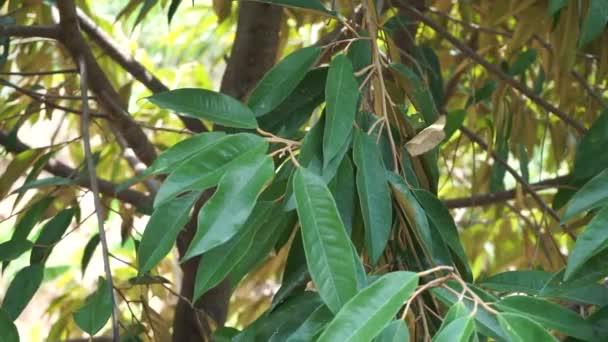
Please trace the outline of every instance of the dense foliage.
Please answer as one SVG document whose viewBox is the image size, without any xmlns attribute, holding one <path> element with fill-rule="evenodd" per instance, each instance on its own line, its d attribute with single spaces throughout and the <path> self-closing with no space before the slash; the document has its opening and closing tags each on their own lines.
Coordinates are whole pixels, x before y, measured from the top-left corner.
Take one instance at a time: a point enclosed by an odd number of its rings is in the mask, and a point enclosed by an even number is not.
<svg viewBox="0 0 608 342">
<path fill-rule="evenodd" d="M 59 340 L 83 336 L 106 336 L 127 341 L 408 341 L 608 341 L 608 155 L 604 149 L 608 141 L 608 4 L 605 0 L 455 1 L 374 1 L 266 0 L 255 2 L 130 0 L 127 4 L 80 1 L 4 1 L 0 1 L 0 98 L 0 143 L 4 150 L 0 188 L 3 219 L 0 231 L 3 290 L 0 311 L 0 341 Z M 19 317 L 33 305 L 39 306 L 51 323 L 28 332 L 37 323 Z M 226 69 L 220 85 L 218 67 Z M 47 287 L 45 298 L 34 297 Z"/>
</svg>

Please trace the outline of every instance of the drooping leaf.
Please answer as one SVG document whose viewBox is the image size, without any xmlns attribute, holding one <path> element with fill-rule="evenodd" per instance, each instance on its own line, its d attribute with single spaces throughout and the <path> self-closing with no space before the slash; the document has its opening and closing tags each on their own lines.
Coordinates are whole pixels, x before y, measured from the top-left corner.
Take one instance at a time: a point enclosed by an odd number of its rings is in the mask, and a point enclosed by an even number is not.
<svg viewBox="0 0 608 342">
<path fill-rule="evenodd" d="M 321 178 L 300 167 L 294 176 L 293 183 L 305 252 L 309 271 L 321 297 L 332 312 L 337 313 L 344 304 L 356 293 L 357 285 L 355 264 L 351 254 L 350 240 L 341 220 L 334 200 L 329 190 Z"/>
<path fill-rule="evenodd" d="M 176 240 L 178 235 L 188 220 L 190 211 L 195 202 L 200 196 L 200 192 L 192 192 L 192 193 L 179 197 L 156 208 L 149 220 L 144 231 L 137 253 L 140 273 L 146 273 L 158 264 L 171 250 Z"/>
<path fill-rule="evenodd" d="M 448 141 L 450 138 L 462 125 L 466 116 L 466 110 L 456 110 L 448 113 L 447 115 L 445 127 L 444 126 L 445 137 L 444 141 Z"/>
<path fill-rule="evenodd" d="M 574 337 L 587 341 L 597 341 L 594 331 L 590 323 L 586 321 L 574 312 L 554 303 L 537 298 L 522 296 L 509 296 L 499 301 L 495 306 L 502 310 L 522 315 L 548 328 L 553 329 L 568 335 Z"/>
<path fill-rule="evenodd" d="M 468 342 L 475 331 L 475 326 L 473 318 L 468 316 L 464 316 L 456 319 L 452 321 L 443 328 L 438 334 L 433 337 L 432 342 Z"/>
<path fill-rule="evenodd" d="M 365 228 L 365 245 L 370 257 L 372 263 L 375 264 L 382 255 L 389 237 L 392 220 L 392 208 L 390 195 L 387 181 L 384 175 L 386 173 L 379 149 L 375 142 L 374 138 L 364 133 L 359 130 L 355 130 L 355 135 L 353 151 L 354 161 L 357 168 L 356 179 L 357 189 L 361 206 Z"/>
<path fill-rule="evenodd" d="M 56 151 L 52 149 L 51 151 L 43 155 L 36 160 L 27 176 L 23 183 L 24 185 L 32 182 L 36 180 L 42 171 L 49 161 L 54 155 Z M 13 206 L 13 211 L 16 207 L 25 194 L 24 192 L 19 192 Z"/>
<path fill-rule="evenodd" d="M 44 187 L 59 186 L 64 186 L 71 185 L 75 182 L 71 179 L 60 177 L 48 177 L 46 178 L 38 179 L 24 184 L 20 187 L 13 191 L 13 193 L 23 194 L 28 190 Z"/>
<path fill-rule="evenodd" d="M 143 5 L 134 23 L 133 28 L 135 28 L 145 17 L 151 9 L 155 6 L 158 1 L 159 0 L 143 0 Z"/>
<path fill-rule="evenodd" d="M 371 53 L 372 49 L 371 45 L 371 41 L 366 39 L 361 39 L 353 42 L 348 49 L 347 56 L 351 62 L 354 72 L 360 71 L 371 64 L 372 59 L 372 55 Z M 363 82 L 366 77 L 365 73 L 362 75 L 356 76 L 357 81 L 359 85 Z M 362 36 L 369 36 L 365 33 L 361 33 Z"/>
<path fill-rule="evenodd" d="M 183 0 L 171 0 L 171 2 L 168 11 L 168 23 L 170 24 L 178 8 L 182 1 Z"/>
<path fill-rule="evenodd" d="M 406 148 L 410 155 L 413 157 L 423 154 L 430 151 L 439 145 L 443 141 L 446 136 L 444 130 L 446 123 L 446 115 L 441 115 L 435 122 L 424 129 L 406 143 Z"/>
<path fill-rule="evenodd" d="M 328 185 L 328 186 L 334 198 L 343 223 L 348 234 L 350 235 L 352 231 L 352 227 L 355 207 L 355 178 L 352 164 L 349 158 L 345 157 L 342 161 L 333 180 Z"/>
<path fill-rule="evenodd" d="M 274 167 L 272 159 L 268 156 L 258 153 L 252 154 L 250 153 L 235 161 L 220 180 L 217 190 L 201 209 L 198 216 L 198 230 L 182 260 L 186 260 L 210 250 L 224 243 L 241 231 L 243 226 L 254 207 L 258 197 L 264 188 L 271 180 L 274 174 Z"/>
<path fill-rule="evenodd" d="M 49 255 L 53 249 L 55 244 L 60 241 L 63 235 L 64 234 L 73 218 L 76 211 L 75 208 L 69 208 L 63 210 L 50 220 L 42 227 L 40 235 L 34 243 L 34 246 L 31 252 L 30 261 L 31 265 L 38 264 L 44 264 Z"/>
<path fill-rule="evenodd" d="M 334 16 L 336 15 L 336 13 L 327 9 L 319 0 L 257 0 L 259 1 L 278 5 L 298 8 L 316 11 L 327 15 Z"/>
<path fill-rule="evenodd" d="M 226 243 L 212 249 L 204 255 L 198 266 L 196 273 L 193 300 L 200 298 L 205 292 L 218 284 L 230 274 L 233 269 L 249 251 L 253 244 L 255 236 L 258 230 L 265 226 L 266 221 L 273 208 L 272 204 L 267 202 L 259 202 L 256 206 L 244 225 L 244 229 Z"/>
<path fill-rule="evenodd" d="M 0 336 L 0 342 L 20 342 L 18 330 L 12 320 L 9 316 L 4 310 L 0 309 L 0 332 L 3 332 Z"/>
<path fill-rule="evenodd" d="M 574 164 L 574 169 L 572 175 L 575 180 L 585 180 L 593 177 L 608 167 L 608 156 L 605 152 L 604 147 L 608 142 L 608 108 L 602 112 L 598 118 L 580 140 L 577 145 Z"/>
<path fill-rule="evenodd" d="M 76 323 L 81 329 L 91 335 L 95 335 L 106 324 L 112 313 L 112 289 L 108 286 L 108 282 L 103 277 L 99 277 L 98 279 L 96 291 L 87 298 L 83 306 L 76 311 L 73 316 Z"/>
<path fill-rule="evenodd" d="M 236 99 L 224 94 L 204 89 L 188 88 L 182 88 L 165 92 L 157 93 L 147 98 L 151 102 L 164 109 L 176 112 L 184 116 L 208 120 L 214 123 L 229 127 L 240 128 L 257 128 L 257 123 L 252 111 L 246 106 Z"/>
<path fill-rule="evenodd" d="M 407 326 L 403 320 L 395 320 L 386 327 L 375 340 L 377 342 L 409 342 L 409 332 Z"/>
<path fill-rule="evenodd" d="M 557 342 L 558 340 L 550 334 L 538 323 L 524 316 L 511 313 L 499 313 L 497 316 L 500 324 L 503 329 L 509 336 L 513 342 L 525 342 L 529 341 L 548 342 Z"/>
<path fill-rule="evenodd" d="M 418 284 L 418 277 L 415 273 L 400 271 L 386 274 L 382 276 L 360 292 L 347 303 L 327 326 L 317 341 L 321 342 L 340 341 L 370 341 L 379 334 L 393 319 L 399 309 L 412 293 Z"/>
<path fill-rule="evenodd" d="M 568 220 L 585 211 L 597 208 L 607 203 L 608 201 L 608 169 L 606 169 L 586 183 L 570 200 L 563 216 L 562 217 L 562 221 Z"/>
<path fill-rule="evenodd" d="M 41 149 L 31 149 L 20 153 L 15 156 L 0 177 L 0 198 L 5 198 L 13 185 L 40 156 L 45 151 Z"/>
<path fill-rule="evenodd" d="M 569 0 L 549 0 L 549 14 L 550 16 L 554 16 L 564 7 L 568 4 Z"/>
<path fill-rule="evenodd" d="M 251 153 L 256 154 L 265 153 L 268 148 L 268 143 L 258 136 L 250 134 L 241 133 L 228 136 L 206 146 L 197 153 L 177 167 L 165 180 L 161 186 L 154 200 L 154 206 L 156 207 L 170 200 L 181 193 L 191 190 L 202 190 L 217 185 L 221 177 L 231 164 L 236 162 L 240 157 Z"/>
<path fill-rule="evenodd" d="M 322 331 L 323 327 L 327 325 L 331 320 L 334 316 L 331 311 L 325 305 L 321 305 L 307 317 L 304 321 L 288 338 L 285 342 L 305 342 L 314 340 L 314 337 L 318 335 Z"/>
<path fill-rule="evenodd" d="M 321 49 L 316 47 L 307 47 L 293 52 L 272 68 L 257 85 L 249 97 L 248 104 L 255 114 L 255 116 L 261 116 L 273 110 L 287 98 L 304 78 L 308 71 L 314 64 L 321 53 Z"/>
<path fill-rule="evenodd" d="M 422 116 L 427 125 L 430 125 L 437 120 L 439 114 L 432 94 L 419 76 L 411 69 L 401 64 L 392 64 L 391 68 L 396 71 L 400 77 L 404 78 L 408 88 L 409 88 L 408 94 L 415 107 Z"/>
<path fill-rule="evenodd" d="M 94 252 L 99 244 L 100 240 L 99 234 L 95 234 L 87 243 L 84 248 L 83 255 L 81 261 L 81 272 L 83 276 L 90 261 L 92 257 Z"/>
<path fill-rule="evenodd" d="M 591 0 L 588 11 L 582 26 L 579 41 L 579 47 L 583 47 L 603 33 L 608 22 L 608 3 L 604 0 Z"/>
<path fill-rule="evenodd" d="M 34 243 L 26 239 L 12 239 L 0 244 L 0 261 L 10 261 L 15 259 L 32 248 Z"/>
<path fill-rule="evenodd" d="M 16 320 L 28 304 L 42 283 L 44 270 L 42 265 L 30 265 L 17 272 L 5 293 L 1 308 L 12 321 Z"/>
<path fill-rule="evenodd" d="M 23 240 L 27 239 L 31 231 L 41 218 L 44 213 L 53 201 L 55 199 L 52 197 L 44 197 L 44 198 L 34 203 L 29 208 L 19 220 L 16 225 L 12 236 L 11 240 Z"/>
<path fill-rule="evenodd" d="M 577 237 L 576 242 L 569 256 L 564 278 L 567 282 L 572 276 L 583 264 L 608 246 L 608 216 L 608 206 L 601 209 L 590 222 L 584 232 Z"/>
<path fill-rule="evenodd" d="M 514 76 L 523 74 L 535 61 L 537 57 L 537 51 L 534 49 L 527 49 L 527 50 L 519 54 L 517 58 L 509 68 L 509 74 Z"/>
<path fill-rule="evenodd" d="M 348 58 L 343 54 L 338 54 L 331 62 L 328 74 L 325 92 L 326 104 L 326 116 L 323 139 L 323 163 L 325 169 L 329 161 L 335 157 L 350 135 L 352 130 L 359 97 L 358 83 L 355 79 L 353 72 L 353 68 Z"/>
</svg>

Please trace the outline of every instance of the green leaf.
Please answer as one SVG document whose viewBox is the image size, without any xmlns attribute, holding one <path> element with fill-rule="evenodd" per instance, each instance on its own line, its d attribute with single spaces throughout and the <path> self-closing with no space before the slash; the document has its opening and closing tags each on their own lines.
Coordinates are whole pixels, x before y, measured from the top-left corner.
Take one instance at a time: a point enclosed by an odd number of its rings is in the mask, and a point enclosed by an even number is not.
<svg viewBox="0 0 608 342">
<path fill-rule="evenodd" d="M 305 321 L 289 336 L 286 342 L 304 342 L 313 341 L 315 336 L 317 336 L 327 324 L 331 321 L 334 316 L 330 310 L 325 305 L 321 305 L 307 317 Z"/>
<path fill-rule="evenodd" d="M 19 342 L 19 334 L 17 329 L 15 325 L 11 319 L 8 315 L 4 310 L 0 309 L 0 332 L 2 332 L 0 336 L 0 342 Z"/>
<path fill-rule="evenodd" d="M 503 329 L 509 336 L 512 342 L 526 342 L 530 341 L 541 342 L 557 342 L 558 340 L 550 334 L 540 325 L 534 321 L 524 316 L 511 313 L 499 313 L 497 316 L 500 324 Z"/>
<path fill-rule="evenodd" d="M 460 110 L 455 110 L 448 113 L 446 119 L 446 124 L 444 128 L 445 135 L 444 142 L 448 141 L 453 134 L 461 127 L 466 117 L 466 110 L 458 109 Z"/>
<path fill-rule="evenodd" d="M 369 341 L 381 333 L 397 313 L 403 304 L 413 292 L 418 284 L 418 277 L 415 273 L 399 271 L 385 274 L 361 291 L 346 304 L 327 327 L 317 341 L 322 342 L 345 341 Z"/>
<path fill-rule="evenodd" d="M 77 325 L 84 331 L 91 335 L 95 335 L 98 331 L 102 329 L 110 317 L 113 309 L 112 304 L 112 289 L 108 286 L 108 282 L 103 277 L 99 277 L 98 280 L 97 290 L 87 298 L 83 306 L 74 313 L 74 319 Z"/>
<path fill-rule="evenodd" d="M 50 254 L 56 243 L 60 241 L 71 222 L 76 211 L 75 208 L 69 208 L 63 210 L 50 220 L 42 227 L 41 232 L 35 243 L 31 253 L 30 260 L 30 264 L 44 264 Z"/>
<path fill-rule="evenodd" d="M 92 257 L 94 252 L 99 244 L 100 240 L 99 234 L 95 234 L 87 243 L 84 248 L 83 255 L 81 261 L 81 272 L 83 276 L 90 261 Z"/>
<path fill-rule="evenodd" d="M 55 197 L 45 197 L 31 205 L 28 209 L 21 217 L 17 223 L 14 230 L 11 240 L 23 240 L 27 239 L 31 231 L 41 218 L 44 213 L 53 201 Z"/>
<path fill-rule="evenodd" d="M 36 179 L 40 174 L 45 166 L 46 166 L 48 162 L 54 155 L 56 151 L 52 150 L 45 154 L 36 160 L 26 178 L 22 184 L 27 184 L 36 180 Z M 13 211 L 17 206 L 18 204 L 25 194 L 26 193 L 22 192 L 18 194 L 18 195 L 13 205 Z"/>
<path fill-rule="evenodd" d="M 490 79 L 480 88 L 473 91 L 473 95 L 470 96 L 465 106 L 465 109 L 472 105 L 476 104 L 483 101 L 490 99 L 493 93 L 498 87 L 496 80 Z"/>
<path fill-rule="evenodd" d="M 30 265 L 18 271 L 9 286 L 5 293 L 1 308 L 8 316 L 12 321 L 16 320 L 28 304 L 40 286 L 43 280 L 44 270 L 42 265 Z"/>
<path fill-rule="evenodd" d="M 336 13 L 327 9 L 319 0 L 259 0 L 257 1 L 274 4 L 281 6 L 285 6 L 311 10 L 323 13 L 332 16 L 336 16 Z"/>
<path fill-rule="evenodd" d="M 154 200 L 154 208 L 172 199 L 181 193 L 191 190 L 202 190 L 216 185 L 226 170 L 242 156 L 252 153 L 257 154 L 265 153 L 268 148 L 268 143 L 256 135 L 244 133 L 230 135 L 225 137 L 204 147 L 197 153 L 178 166 L 167 178 L 161 186 Z"/>
<path fill-rule="evenodd" d="M 14 184 L 40 156 L 44 150 L 40 149 L 29 149 L 14 156 L 10 163 L 5 169 L 3 173 L 0 177 L 0 198 L 5 198 Z M 2 24 L 1 20 L 0 24 Z"/>
<path fill-rule="evenodd" d="M 458 267 L 459 271 L 462 272 L 463 276 L 466 281 L 472 280 L 472 274 L 466 254 L 462 245 L 459 239 L 458 231 L 452 216 L 447 208 L 436 196 L 425 190 L 420 189 L 418 190 L 414 189 L 414 194 L 426 212 L 427 217 L 438 230 L 442 238 L 451 251 L 457 258 L 459 262 Z"/>
<path fill-rule="evenodd" d="M 74 180 L 62 177 L 47 177 L 49 178 L 38 179 L 24 184 L 12 192 L 15 193 L 21 194 L 29 190 L 43 187 L 60 186 L 65 186 L 74 184 Z"/>
<path fill-rule="evenodd" d="M 344 54 L 338 54 L 331 62 L 329 69 L 325 91 L 326 105 L 326 116 L 323 139 L 323 158 L 324 168 L 338 153 L 347 140 L 352 130 L 359 97 L 358 84 L 354 76 L 352 64 Z"/>
<path fill-rule="evenodd" d="M 473 334 L 475 333 L 475 325 L 472 317 L 467 316 L 458 318 L 452 321 L 443 328 L 438 334 L 433 337 L 432 342 L 468 342 Z"/>
<path fill-rule="evenodd" d="M 584 263 L 603 250 L 608 246 L 608 206 L 597 213 L 587 226 L 584 232 L 577 237 L 576 242 L 568 259 L 564 280 L 568 281 L 572 276 Z"/>
<path fill-rule="evenodd" d="M 568 335 L 574 337 L 587 341 L 597 341 L 592 327 L 590 323 L 586 321 L 574 312 L 554 303 L 537 298 L 522 296 L 509 296 L 496 303 L 496 307 L 504 311 L 520 314 L 527 317 L 548 328 L 553 329 Z"/>
<path fill-rule="evenodd" d="M 372 61 L 372 54 L 371 56 L 372 48 L 372 44 L 370 39 L 361 39 L 353 42 L 348 49 L 347 55 L 352 64 L 353 70 L 357 72 L 370 65 Z M 365 74 L 356 76 L 357 82 L 360 86 L 367 76 Z M 368 36 L 367 32 L 362 34 L 362 36 Z"/>
<path fill-rule="evenodd" d="M 555 16 L 561 9 L 567 5 L 569 0 L 549 0 L 549 15 L 551 16 Z"/>
<path fill-rule="evenodd" d="M 10 36 L 5 36 L 0 38 L 0 45 L 2 48 L 2 53 L 0 56 L 0 66 L 3 66 L 6 62 L 8 58 L 10 51 Z M 0 25 L 7 26 L 11 26 L 16 24 L 16 20 L 13 17 L 4 15 L 5 16 L 0 17 Z"/>
<path fill-rule="evenodd" d="M 182 1 L 183 0 L 171 0 L 171 2 L 168 11 L 168 23 L 170 24 L 178 8 Z"/>
<path fill-rule="evenodd" d="M 519 54 L 517 58 L 510 67 L 508 71 L 510 75 L 515 76 L 523 74 L 535 61 L 537 57 L 537 51 L 534 49 L 527 49 L 527 50 Z"/>
<path fill-rule="evenodd" d="M 309 271 L 322 299 L 333 313 L 337 313 L 340 309 L 357 291 L 356 267 L 351 254 L 350 241 L 340 217 L 334 200 L 329 190 L 321 178 L 301 167 L 296 173 L 293 180 L 293 184 L 305 253 Z"/>
<path fill-rule="evenodd" d="M 410 99 L 415 107 L 422 116 L 427 125 L 433 124 L 439 115 L 433 96 L 421 78 L 411 69 L 401 64 L 392 64 L 391 68 L 398 72 L 400 76 L 404 77 L 411 89 L 409 93 Z"/>
<path fill-rule="evenodd" d="M 203 89 L 187 88 L 183 88 L 159 93 L 157 93 L 147 98 L 151 102 L 164 109 L 177 112 L 183 116 L 207 120 L 224 126 L 238 128 L 257 128 L 257 123 L 252 111 L 246 106 L 239 101 L 229 96 L 224 94 Z"/>
<path fill-rule="evenodd" d="M 135 28 L 144 18 L 147 14 L 158 1 L 159 0 L 142 0 L 144 1 L 144 3 L 134 23 L 133 28 Z"/>
<path fill-rule="evenodd" d="M 200 196 L 200 192 L 192 192 L 192 193 L 179 197 L 160 206 L 154 211 L 147 224 L 142 237 L 137 253 L 140 274 L 148 272 L 160 262 L 171 250 L 176 240 L 179 233 L 183 228 L 189 218 L 189 214 L 193 205 Z"/>
<path fill-rule="evenodd" d="M 392 219 L 392 206 L 388 183 L 384 176 L 386 172 L 384 166 L 378 146 L 375 142 L 374 138 L 356 129 L 353 150 L 354 161 L 357 168 L 356 179 L 357 188 L 365 227 L 365 245 L 370 257 L 371 264 L 377 263 L 385 248 L 390 234 Z"/>
<path fill-rule="evenodd" d="M 598 118 L 580 140 L 577 144 L 574 165 L 573 176 L 574 180 L 586 180 L 595 176 L 602 171 L 608 168 L 608 155 L 604 149 L 608 142 L 608 109 L 605 109 Z"/>
<path fill-rule="evenodd" d="M 210 250 L 224 243 L 241 231 L 243 226 L 254 207 L 258 197 L 264 188 L 271 180 L 274 174 L 274 167 L 272 159 L 268 155 L 258 154 L 249 154 L 237 160 L 226 172 L 220 181 L 217 190 L 201 209 L 198 216 L 198 230 L 182 260 L 186 260 Z"/>
<path fill-rule="evenodd" d="M 409 342 L 409 332 L 407 326 L 403 320 L 395 320 L 386 327 L 375 340 L 375 342 Z"/>
<path fill-rule="evenodd" d="M 31 241 L 24 239 L 12 239 L 0 244 L 0 261 L 10 261 L 16 259 L 21 255 L 29 250 L 33 247 L 33 243 Z"/>
<path fill-rule="evenodd" d="M 585 184 L 583 186 L 570 200 L 563 216 L 562 217 L 562 223 L 585 211 L 597 208 L 604 205 L 608 202 L 608 169 L 606 169 L 593 178 Z"/>
<path fill-rule="evenodd" d="M 293 52 L 272 68 L 258 84 L 249 97 L 248 104 L 255 114 L 255 116 L 261 116 L 273 110 L 287 98 L 304 78 L 308 71 L 316 62 L 322 50 L 317 47 L 307 47 Z"/>
<path fill-rule="evenodd" d="M 549 272 L 533 270 L 518 270 L 505 272 L 494 275 L 479 282 L 480 285 L 491 290 L 502 292 L 521 292 L 533 295 L 538 295 L 551 278 L 552 278 L 553 274 Z"/>
<path fill-rule="evenodd" d="M 144 275 L 140 275 L 128 279 L 129 284 L 136 285 L 140 285 L 161 284 L 171 284 L 171 281 L 161 276 L 155 275 L 155 276 L 147 274 L 142 274 Z"/>
<path fill-rule="evenodd" d="M 328 185 L 328 186 L 334 198 L 342 221 L 348 234 L 351 235 L 355 206 L 355 179 L 353 167 L 351 162 L 347 155 L 342 161 L 333 180 Z"/>
<path fill-rule="evenodd" d="M 602 34 L 608 22 L 608 3 L 604 0 L 591 0 L 587 14 L 582 26 L 581 33 L 579 39 L 579 47 L 582 47 L 589 43 Z"/>
<path fill-rule="evenodd" d="M 240 232 L 226 243 L 212 249 L 204 255 L 200 262 L 196 273 L 193 300 L 197 300 L 208 290 L 220 283 L 235 267 L 248 252 L 253 244 L 255 235 L 259 229 L 265 228 L 265 222 L 273 208 L 272 204 L 267 202 L 259 202 L 256 206 L 244 225 L 244 230 Z"/>
</svg>

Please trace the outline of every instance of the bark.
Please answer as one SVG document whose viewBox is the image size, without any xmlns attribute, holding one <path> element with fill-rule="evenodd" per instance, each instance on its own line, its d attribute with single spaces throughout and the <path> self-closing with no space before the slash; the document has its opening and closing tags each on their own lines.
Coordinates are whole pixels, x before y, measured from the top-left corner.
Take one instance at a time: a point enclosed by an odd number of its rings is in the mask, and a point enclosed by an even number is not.
<svg viewBox="0 0 608 342">
<path fill-rule="evenodd" d="M 256 84 L 275 63 L 278 48 L 282 9 L 271 5 L 247 1 L 240 3 L 237 31 L 233 47 L 221 85 L 221 92 L 243 100 Z M 225 280 L 204 295 L 201 299 L 195 303 L 198 313 L 185 301 L 180 299 L 177 304 L 173 326 L 173 342 L 190 342 L 208 340 L 214 327 L 223 327 L 227 318 L 230 293 L 229 281 Z M 212 194 L 212 189 L 204 194 L 194 210 L 194 214 L 179 237 L 178 249 L 182 255 L 191 241 L 196 230 L 198 210 Z M 196 272 L 201 258 L 195 258 L 182 265 L 183 275 L 182 287 L 180 293 L 183 297 L 192 298 Z M 215 130 L 223 128 L 216 125 Z"/>
</svg>

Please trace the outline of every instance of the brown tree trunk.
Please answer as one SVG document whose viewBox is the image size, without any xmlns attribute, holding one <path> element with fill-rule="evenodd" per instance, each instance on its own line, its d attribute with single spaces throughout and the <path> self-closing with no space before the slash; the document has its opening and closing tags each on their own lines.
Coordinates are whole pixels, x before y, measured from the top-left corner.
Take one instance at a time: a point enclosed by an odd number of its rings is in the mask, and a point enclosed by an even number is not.
<svg viewBox="0 0 608 342">
<path fill-rule="evenodd" d="M 233 47 L 221 85 L 221 91 L 236 98 L 243 100 L 255 85 L 274 64 L 277 54 L 282 13 L 282 8 L 271 5 L 247 1 L 240 3 L 237 31 Z M 209 340 L 213 327 L 222 327 L 225 323 L 227 317 L 230 294 L 229 282 L 224 280 L 195 303 L 198 315 L 185 300 L 180 299 L 177 304 L 173 326 L 173 342 L 189 342 Z M 213 191 L 207 191 L 195 207 L 194 213 L 184 230 L 180 235 L 178 243 L 178 250 L 182 256 L 191 241 L 196 230 L 198 210 L 211 195 Z M 182 287 L 180 293 L 183 297 L 192 298 L 196 271 L 201 258 L 195 258 L 182 264 L 183 276 Z M 216 130 L 223 129 L 216 126 Z"/>
</svg>

